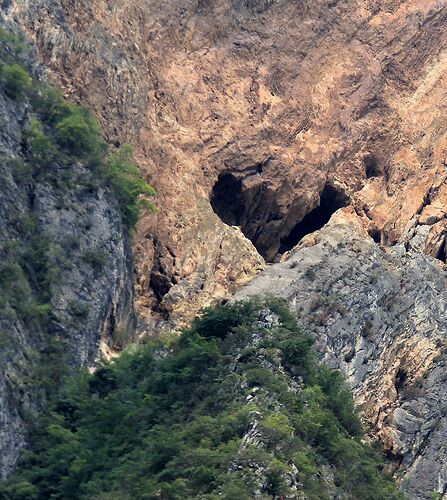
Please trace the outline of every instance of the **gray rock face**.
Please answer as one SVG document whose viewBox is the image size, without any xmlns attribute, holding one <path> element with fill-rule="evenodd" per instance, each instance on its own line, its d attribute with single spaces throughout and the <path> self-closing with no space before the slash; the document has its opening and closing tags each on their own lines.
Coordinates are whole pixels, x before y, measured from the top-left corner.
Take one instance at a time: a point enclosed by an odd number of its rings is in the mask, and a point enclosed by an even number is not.
<svg viewBox="0 0 447 500">
<path fill-rule="evenodd" d="M 447 397 L 446 392 L 447 336 L 447 273 L 440 261 L 413 251 L 406 252 L 402 245 L 386 249 L 373 242 L 354 222 L 332 223 L 302 242 L 286 261 L 270 266 L 234 297 L 240 299 L 255 295 L 270 294 L 286 298 L 304 326 L 313 333 L 321 358 L 345 373 L 363 417 L 373 435 L 379 436 L 395 463 L 397 476 L 401 478 L 401 487 L 413 499 L 428 499 L 434 491 L 445 495 L 447 490 Z"/>
<path fill-rule="evenodd" d="M 134 323 L 131 252 L 127 234 L 123 226 L 118 206 L 109 191 L 78 181 L 89 176 L 89 170 L 81 164 L 51 165 L 52 179 L 30 182 L 19 170 L 27 158 L 23 143 L 23 130 L 30 112 L 29 105 L 9 99 L 0 88 L 0 329 L 0 477 L 5 477 L 11 470 L 18 457 L 19 451 L 26 443 L 26 421 L 43 403 L 45 397 L 40 378 L 45 375 L 38 371 L 40 362 L 47 353 L 47 338 L 55 339 L 63 345 L 69 365 L 73 367 L 90 366 L 104 352 L 120 347 L 133 336 Z M 8 283 L 4 279 L 5 268 L 1 265 L 14 260 L 21 251 L 30 247 L 30 239 L 43 247 L 50 267 L 45 271 L 56 275 L 50 286 L 50 319 L 44 331 L 36 322 L 27 322 L 8 298 L 11 292 L 5 288 L 19 289 L 18 279 Z M 38 284 L 34 290 L 30 272 L 32 294 L 39 294 Z M 25 258 L 21 265 L 26 268 L 28 264 Z"/>
</svg>

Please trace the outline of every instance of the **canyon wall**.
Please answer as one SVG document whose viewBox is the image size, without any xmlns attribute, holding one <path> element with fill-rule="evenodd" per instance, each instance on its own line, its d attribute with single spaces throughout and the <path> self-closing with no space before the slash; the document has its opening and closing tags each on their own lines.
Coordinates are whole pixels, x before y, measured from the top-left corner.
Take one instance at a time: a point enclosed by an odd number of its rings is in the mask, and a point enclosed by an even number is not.
<svg viewBox="0 0 447 500">
<path fill-rule="evenodd" d="M 96 179 L 81 157 L 67 162 L 64 157 L 55 158 L 39 172 L 29 144 L 30 128 L 36 115 L 30 102 L 22 96 L 5 93 L 3 78 L 0 88 L 0 273 L 0 479 L 10 473 L 19 455 L 19 451 L 27 442 L 27 432 L 38 411 L 42 409 L 48 394 L 57 389 L 66 368 L 90 367 L 102 355 L 107 356 L 121 348 L 134 338 L 135 322 L 132 260 L 129 236 L 123 224 L 119 206 L 112 193 Z M 17 25 L 4 23 L 0 17 L 0 63 L 2 67 L 11 48 L 3 46 L 3 38 L 20 33 Z M 37 80 L 42 72 L 31 49 L 23 43 L 20 62 Z M 50 158 L 51 151 L 44 152 Z"/>
<path fill-rule="evenodd" d="M 316 336 L 323 356 L 347 372 L 367 422 L 378 432 L 396 463 L 406 473 L 402 483 L 412 495 L 428 495 L 430 489 L 446 493 L 445 450 L 436 444 L 444 426 L 441 391 L 442 368 L 444 263 L 446 259 L 446 204 L 447 6 L 443 0 L 321 0 L 317 1 L 267 0 L 174 0 L 161 4 L 155 0 L 129 1 L 9 0 L 2 3 L 2 14 L 20 25 L 37 46 L 37 54 L 49 78 L 61 86 L 69 97 L 91 106 L 98 115 L 109 143 L 118 146 L 124 141 L 134 144 L 140 169 L 157 189 L 157 214 L 143 216 L 134 238 L 138 324 L 140 335 L 183 325 L 204 305 L 226 299 L 267 266 L 266 272 L 243 294 L 271 291 L 288 297 Z M 345 314 L 312 305 L 314 301 L 331 301 L 334 294 Z M 338 209 L 339 225 L 332 222 L 321 236 L 305 236 L 321 228 Z M 274 276 L 285 269 L 289 280 L 276 287 Z M 300 256 L 311 252 L 314 266 L 310 272 Z M 418 383 L 423 396 L 408 395 Z M 270 265 L 286 258 L 291 250 L 291 261 Z M 334 281 L 339 271 L 349 276 Z"/>
<path fill-rule="evenodd" d="M 100 117 L 110 143 L 126 141 L 136 144 L 138 163 L 159 192 L 157 214 L 142 219 L 135 242 L 138 304 L 141 331 L 181 324 L 201 306 L 227 296 L 264 266 L 262 257 L 271 262 L 296 243 L 302 231 L 295 226 L 317 206 L 326 185 L 368 218 L 368 228 L 383 245 L 410 240 L 419 250 L 444 259 L 445 231 L 442 208 L 445 197 L 445 89 L 447 5 L 441 0 L 374 1 L 366 0 L 301 2 L 283 1 L 202 1 L 176 0 L 163 5 L 152 0 L 124 2 L 44 0 L 15 1 L 6 2 L 5 15 L 16 19 L 35 42 L 49 77 L 61 85 L 68 95 L 90 105 Z"/>
</svg>

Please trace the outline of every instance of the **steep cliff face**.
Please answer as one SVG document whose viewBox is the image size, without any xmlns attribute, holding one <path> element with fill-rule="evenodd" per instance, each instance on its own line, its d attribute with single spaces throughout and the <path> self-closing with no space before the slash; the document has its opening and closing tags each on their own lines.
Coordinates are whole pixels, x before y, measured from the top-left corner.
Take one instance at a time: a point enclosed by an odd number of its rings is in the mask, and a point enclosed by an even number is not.
<svg viewBox="0 0 447 500">
<path fill-rule="evenodd" d="M 90 366 L 102 353 L 106 353 L 132 338 L 135 322 L 130 245 L 117 202 L 108 190 L 96 184 L 91 171 L 82 161 L 64 161 L 57 159 L 51 161 L 46 172 L 38 171 L 28 144 L 31 123 L 35 115 L 29 100 L 8 90 L 2 77 L 0 89 L 0 288 L 0 478 L 9 473 L 26 441 L 26 431 L 34 412 L 41 407 L 48 393 L 58 385 L 66 362 L 70 367 Z M 42 70 L 35 64 L 33 52 L 27 48 L 17 57 L 11 55 L 13 43 L 3 44 L 3 38 L 8 38 L 18 27 L 0 23 L 0 64 L 8 63 L 8 57 L 24 64 L 37 79 Z M 50 151 L 45 151 L 46 158 L 50 158 Z"/>
<path fill-rule="evenodd" d="M 315 331 L 324 355 L 348 373 L 367 420 L 382 437 L 408 482 L 407 490 L 416 498 L 433 490 L 446 493 L 445 451 L 437 440 L 444 428 L 442 392 L 443 292 L 445 275 L 441 267 L 446 259 L 446 149 L 447 7 L 443 0 L 255 1 L 223 0 L 123 1 L 16 0 L 2 3 L 5 16 L 17 20 L 36 43 L 39 57 L 48 73 L 70 96 L 92 106 L 101 118 L 108 140 L 117 145 L 124 140 L 136 145 L 139 164 L 158 191 L 158 213 L 141 220 L 134 242 L 141 333 L 184 324 L 203 305 L 228 297 L 270 262 L 277 261 L 306 235 L 322 227 L 337 210 L 344 208 L 345 218 L 299 250 L 290 262 L 273 265 L 246 293 L 272 291 L 286 296 L 301 310 L 302 320 Z M 331 311 L 331 302 L 341 301 L 351 325 L 345 324 L 340 311 Z M 277 268 L 298 282 L 280 281 L 282 287 L 275 286 Z M 413 392 L 416 377 L 423 386 L 420 397 Z M 334 283 L 339 271 L 347 276 Z M 307 254 L 312 264 L 299 260 Z"/>
<path fill-rule="evenodd" d="M 88 103 L 101 115 L 110 142 L 122 140 L 118 132 L 125 131 L 125 139 L 138 146 L 139 163 L 159 190 L 158 215 L 141 222 L 135 248 L 137 255 L 139 311 L 149 324 L 179 323 L 213 298 L 226 296 L 263 266 L 258 252 L 269 261 L 294 245 L 302 232 L 296 225 L 317 206 L 326 186 L 331 188 L 370 220 L 366 223 L 379 240 L 388 244 L 411 239 L 420 250 L 443 257 L 446 231 L 442 207 L 447 192 L 441 182 L 445 173 L 445 80 L 447 36 L 444 29 L 447 8 L 442 0 L 408 0 L 380 2 L 369 0 L 294 2 L 288 0 L 249 2 L 222 0 L 215 2 L 178 0 L 162 5 L 156 1 L 80 2 L 37 0 L 26 2 L 16 0 L 7 9 L 8 16 L 17 18 L 37 43 L 42 61 L 67 92 Z M 240 226 L 255 248 L 237 231 L 221 221 Z M 329 203 L 328 214 L 340 206 Z"/>
</svg>

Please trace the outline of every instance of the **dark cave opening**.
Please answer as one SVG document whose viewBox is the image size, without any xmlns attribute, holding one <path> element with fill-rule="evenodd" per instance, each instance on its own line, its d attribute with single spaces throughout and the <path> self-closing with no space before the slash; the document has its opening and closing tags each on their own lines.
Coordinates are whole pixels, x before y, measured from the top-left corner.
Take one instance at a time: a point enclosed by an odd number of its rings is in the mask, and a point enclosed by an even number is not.
<svg viewBox="0 0 447 500">
<path fill-rule="evenodd" d="M 221 219 L 225 223 L 229 225 L 239 225 L 242 217 L 245 211 L 245 206 L 244 197 L 242 191 L 242 180 L 231 173 L 227 172 L 222 172 L 219 176 L 217 181 L 213 188 L 210 202 L 214 211 Z"/>
<path fill-rule="evenodd" d="M 303 237 L 322 228 L 326 224 L 328 223 L 331 217 L 337 210 L 346 206 L 349 204 L 349 198 L 341 191 L 330 184 L 326 184 L 321 194 L 319 205 L 306 215 L 301 221 L 296 224 L 288 235 L 281 239 L 279 253 L 283 253 L 291 249 L 299 243 Z"/>
<path fill-rule="evenodd" d="M 366 178 L 370 178 L 377 177 L 381 175 L 381 170 L 378 164 L 378 162 L 375 156 L 373 155 L 369 155 L 365 157 L 363 161 L 364 165 Z"/>
<path fill-rule="evenodd" d="M 375 243 L 380 244 L 381 244 L 382 238 L 382 233 L 379 229 L 375 228 L 373 228 L 368 231 L 368 232 L 370 236 L 374 241 Z"/>
<path fill-rule="evenodd" d="M 310 212 L 289 231 L 287 226 L 279 227 L 279 232 L 270 232 L 275 223 L 283 224 L 286 213 L 279 216 L 272 212 L 267 216 L 261 211 L 266 207 L 262 198 L 264 191 L 261 187 L 254 191 L 244 190 L 243 176 L 228 171 L 219 174 L 217 181 L 213 187 L 210 199 L 211 207 L 223 222 L 231 226 L 239 226 L 244 234 L 251 240 L 259 252 L 266 260 L 271 262 L 275 260 L 277 255 L 286 252 L 295 246 L 306 235 L 322 228 L 337 210 L 349 204 L 349 197 L 342 191 L 328 182 L 324 187 L 320 195 L 319 205 Z"/>
<path fill-rule="evenodd" d="M 403 387 L 407 379 L 407 373 L 401 368 L 399 368 L 396 374 L 395 379 L 395 387 L 397 392 Z"/>
<path fill-rule="evenodd" d="M 447 241 L 445 238 L 444 241 L 440 246 L 436 254 L 436 258 L 441 261 L 445 263 L 447 262 Z"/>
</svg>

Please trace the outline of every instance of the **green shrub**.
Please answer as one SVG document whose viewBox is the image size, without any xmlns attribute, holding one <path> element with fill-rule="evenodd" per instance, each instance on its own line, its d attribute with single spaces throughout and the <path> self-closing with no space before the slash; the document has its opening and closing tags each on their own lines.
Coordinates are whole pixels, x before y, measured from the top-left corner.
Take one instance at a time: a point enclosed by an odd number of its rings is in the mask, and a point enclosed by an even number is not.
<svg viewBox="0 0 447 500">
<path fill-rule="evenodd" d="M 85 319 L 88 317 L 90 309 L 88 305 L 76 300 L 75 300 L 68 302 L 68 310 L 71 315 L 76 317 L 77 318 L 81 319 Z"/>
<path fill-rule="evenodd" d="M 15 219 L 15 227 L 19 233 L 22 238 L 25 239 L 32 238 L 35 234 L 37 230 L 37 223 L 35 215 L 26 214 L 22 214 Z M 15 251 L 19 253 L 18 249 Z"/>
<path fill-rule="evenodd" d="M 8 65 L 4 65 L 0 67 L 0 80 L 7 96 L 13 99 L 19 100 L 23 100 L 31 88 L 32 81 L 26 70 L 18 64 L 12 64 Z"/>
<path fill-rule="evenodd" d="M 44 123 L 54 128 L 54 126 L 63 119 L 76 113 L 76 105 L 66 101 L 61 91 L 59 90 L 44 84 L 38 84 L 35 92 L 32 96 L 32 103 L 34 109 Z"/>
<path fill-rule="evenodd" d="M 0 58 L 6 61 L 11 62 L 17 62 L 18 59 L 25 54 L 27 48 L 23 38 L 20 34 L 11 33 L 0 27 Z"/>
<path fill-rule="evenodd" d="M 156 194 L 155 190 L 145 181 L 140 176 L 138 168 L 133 162 L 132 159 L 133 150 L 129 145 L 124 145 L 118 152 L 111 154 L 103 170 L 103 177 L 112 190 L 119 203 L 123 217 L 124 223 L 130 228 L 134 227 L 138 219 L 140 210 L 144 208 L 153 211 L 155 206 L 147 199 Z"/>
<path fill-rule="evenodd" d="M 50 236 L 40 233 L 36 233 L 31 236 L 27 242 L 27 244 L 19 256 L 19 261 L 22 268 L 26 273 L 28 281 L 35 292 L 39 302 L 45 304 L 49 302 L 51 298 L 51 288 L 55 283 L 59 281 L 61 273 L 61 267 L 55 264 L 54 257 L 55 247 Z"/>
<path fill-rule="evenodd" d="M 19 317 L 30 326 L 36 326 L 49 314 L 49 305 L 38 302 L 33 296 L 31 287 L 28 282 L 27 277 L 22 268 L 17 262 L 9 261 L 0 264 L 0 310 L 8 306 L 14 309 Z"/>
<path fill-rule="evenodd" d="M 103 250 L 99 249 L 88 249 L 83 253 L 82 259 L 93 268 L 96 275 L 102 273 L 107 263 L 107 254 Z"/>
<path fill-rule="evenodd" d="M 27 124 L 24 130 L 25 141 L 29 151 L 29 159 L 38 172 L 42 169 L 47 169 L 55 160 L 56 154 L 56 150 L 50 138 L 46 135 L 43 132 L 41 123 L 36 118 L 32 118 Z"/>
<path fill-rule="evenodd" d="M 29 303 L 31 291 L 22 269 L 16 262 L 7 261 L 0 264 L 0 302 L 4 305 L 9 303 L 12 307 L 16 307 L 17 305 Z"/>
<path fill-rule="evenodd" d="M 192 329 L 200 335 L 204 337 L 209 337 L 224 338 L 232 331 L 238 327 L 253 321 L 256 308 L 253 302 L 241 302 L 236 304 L 232 307 L 222 306 L 214 308 L 206 308 L 201 312 L 200 316 L 193 321 Z"/>
<path fill-rule="evenodd" d="M 30 164 L 25 162 L 20 158 L 13 158 L 9 160 L 9 164 L 11 169 L 14 180 L 18 183 L 33 183 L 33 170 Z"/>
<path fill-rule="evenodd" d="M 103 146 L 103 142 L 100 137 L 99 132 L 99 127 L 96 121 L 89 111 L 81 107 L 67 106 L 67 115 L 59 120 L 55 126 L 55 136 L 57 141 L 60 146 L 68 150 L 70 153 L 85 157 L 99 153 Z"/>
</svg>

